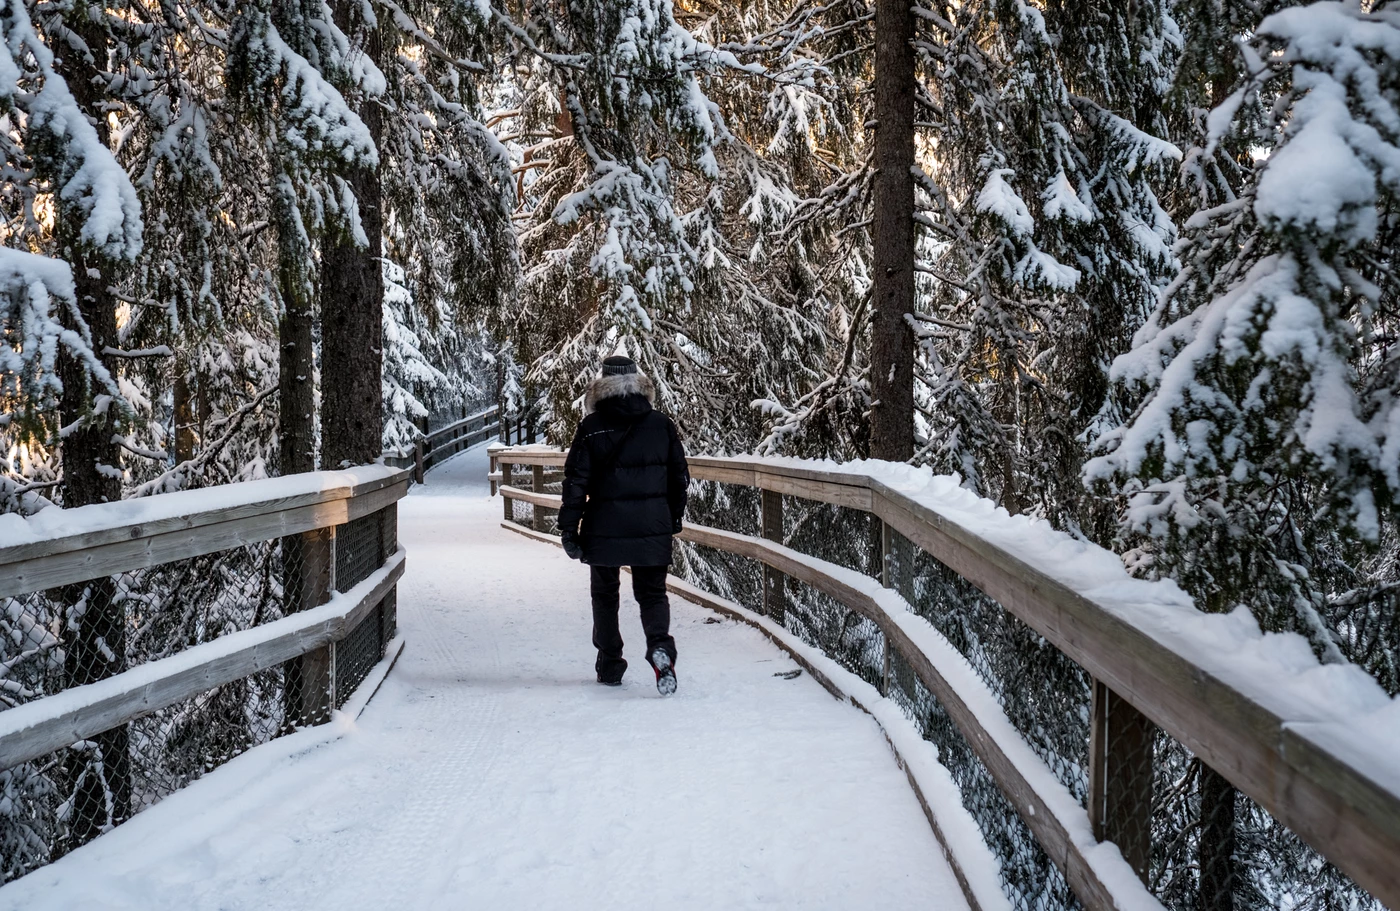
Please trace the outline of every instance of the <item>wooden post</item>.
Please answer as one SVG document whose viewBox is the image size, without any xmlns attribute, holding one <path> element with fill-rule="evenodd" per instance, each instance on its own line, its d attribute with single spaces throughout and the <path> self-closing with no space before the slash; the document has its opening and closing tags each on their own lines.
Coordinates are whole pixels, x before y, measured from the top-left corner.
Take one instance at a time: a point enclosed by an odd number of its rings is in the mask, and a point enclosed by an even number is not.
<svg viewBox="0 0 1400 911">
<path fill-rule="evenodd" d="M 763 609 L 765 614 L 780 626 L 784 625 L 786 606 L 785 576 L 776 570 L 765 565 L 763 571 Z M 783 544 L 783 515 L 781 494 L 764 489 L 761 493 L 761 532 L 764 537 L 779 544 Z"/>
<path fill-rule="evenodd" d="M 414 451 L 414 481 L 419 484 L 424 484 L 425 473 L 423 445 L 423 440 L 420 438 L 415 440 Z"/>
<path fill-rule="evenodd" d="M 882 586 L 887 589 L 893 589 L 895 585 L 894 569 L 892 565 L 893 549 L 892 529 L 884 522 L 876 519 L 880 527 L 880 542 L 881 562 L 880 577 Z"/>
<path fill-rule="evenodd" d="M 1202 762 L 1198 787 L 1200 796 L 1200 835 L 1197 860 L 1200 876 L 1197 907 L 1201 911 L 1232 911 L 1235 874 L 1234 864 L 1237 791 L 1228 780 Z"/>
<path fill-rule="evenodd" d="M 532 508 L 533 521 L 532 523 L 534 530 L 542 532 L 546 530 L 546 508 L 535 504 Z M 532 468 L 532 489 L 536 494 L 544 492 L 544 466 L 535 464 Z"/>
<path fill-rule="evenodd" d="M 1153 726 L 1149 720 L 1102 683 L 1094 680 L 1091 713 L 1088 812 L 1095 837 L 1101 841 L 1113 841 L 1142 881 L 1147 883 L 1151 854 L 1151 828 L 1153 777 Z"/>
<path fill-rule="evenodd" d="M 332 526 L 283 538 L 285 611 L 291 613 L 309 609 L 326 603 L 335 589 L 335 530 Z M 329 720 L 333 701 L 333 648 L 325 646 L 284 664 L 285 725 L 289 727 L 319 724 Z"/>
<path fill-rule="evenodd" d="M 496 496 L 498 485 L 498 481 L 493 477 L 496 473 L 499 467 L 499 462 L 496 455 L 490 454 L 488 462 L 488 473 L 490 496 Z"/>
<path fill-rule="evenodd" d="M 510 485 L 512 478 L 511 464 L 508 460 L 500 462 L 501 477 L 500 486 L 505 487 Z M 504 512 L 504 517 L 506 521 L 514 521 L 513 499 L 503 494 Z"/>
<path fill-rule="evenodd" d="M 394 556 L 398 549 L 397 503 L 391 503 L 380 511 L 382 552 L 381 566 Z M 380 641 L 381 649 L 397 634 L 397 607 L 396 588 L 385 597 L 380 609 L 381 633 Z"/>
<path fill-rule="evenodd" d="M 880 580 L 883 587 L 891 590 L 894 586 L 894 570 L 891 564 L 892 552 L 892 531 L 888 524 L 878 519 L 873 520 L 879 524 L 880 554 Z M 882 696 L 888 696 L 891 671 L 891 656 L 888 636 L 882 636 L 883 644 L 883 664 L 880 691 Z"/>
</svg>

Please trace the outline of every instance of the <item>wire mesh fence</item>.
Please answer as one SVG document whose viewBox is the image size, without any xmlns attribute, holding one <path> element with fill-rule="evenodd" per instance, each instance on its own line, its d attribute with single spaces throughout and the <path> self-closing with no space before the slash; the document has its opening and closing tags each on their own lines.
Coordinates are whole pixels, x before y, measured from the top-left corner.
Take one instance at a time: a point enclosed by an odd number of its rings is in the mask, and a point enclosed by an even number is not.
<svg viewBox="0 0 1400 911">
<path fill-rule="evenodd" d="M 887 582 L 963 656 L 997 700 L 1012 725 L 1068 791 L 1086 808 L 1100 838 L 1115 842 L 1154 896 L 1174 911 L 1291 909 L 1297 911 L 1383 911 L 1381 904 L 1168 735 L 1152 725 L 1029 627 L 943 564 L 864 511 L 782 497 L 781 544 Z M 939 758 L 960 787 L 963 801 L 1000 864 L 1003 890 L 1016 909 L 1076 909 L 1082 905 L 954 721 L 898 653 L 889 654 L 888 694 L 939 751 Z M 781 622 L 786 628 L 871 684 L 884 684 L 885 642 L 877 626 L 820 592 L 786 578 Z M 755 561 L 689 544 L 679 550 L 674 571 L 696 585 L 777 619 L 764 597 L 763 570 Z M 773 526 L 763 518 L 761 492 L 736 485 L 696 482 L 688 518 L 698 524 L 753 535 Z"/>
<path fill-rule="evenodd" d="M 563 480 L 562 469 L 554 468 L 520 466 L 511 471 L 512 466 L 504 465 L 503 477 L 508 476 L 503 482 L 518 489 L 557 496 L 562 493 Z M 535 530 L 554 535 L 559 535 L 558 509 L 530 503 L 522 499 L 507 499 L 510 520 Z"/>
<path fill-rule="evenodd" d="M 5 882 L 55 860 L 235 757 L 285 732 L 285 682 L 282 668 L 266 671 L 205 692 L 86 741 L 81 741 L 33 761 L 0 772 L 0 875 Z"/>
<path fill-rule="evenodd" d="M 338 527 L 333 552 L 331 529 L 251 544 L 84 582 L 0 600 L 0 712 L 115 675 L 324 602 L 334 576 L 337 590 L 347 590 L 373 573 L 396 548 L 392 507 Z M 348 634 L 343 648 L 325 649 L 209 690 L 28 762 L 0 770 L 0 883 L 53 861 L 250 748 L 327 717 L 326 695 L 333 691 L 338 708 L 378 661 L 394 632 L 395 608 L 392 594 Z"/>
</svg>

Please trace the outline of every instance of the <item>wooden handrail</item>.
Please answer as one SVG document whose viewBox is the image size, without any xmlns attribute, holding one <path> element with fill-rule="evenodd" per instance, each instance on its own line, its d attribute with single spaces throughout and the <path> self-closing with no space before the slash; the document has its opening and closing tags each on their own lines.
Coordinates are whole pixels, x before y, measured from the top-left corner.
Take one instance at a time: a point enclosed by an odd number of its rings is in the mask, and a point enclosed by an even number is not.
<svg viewBox="0 0 1400 911">
<path fill-rule="evenodd" d="M 482 411 L 440 428 L 425 435 L 425 439 L 431 444 L 436 443 L 439 438 L 453 436 L 470 425 L 485 418 L 495 416 L 498 410 L 498 406 L 492 406 Z M 483 428 L 470 428 L 474 430 L 487 429 Z"/>
<path fill-rule="evenodd" d="M 408 471 L 372 466 L 350 472 L 319 473 L 220 486 L 220 497 L 238 502 L 217 508 L 199 508 L 206 490 L 177 493 L 82 508 L 89 530 L 0 547 L 0 597 L 14 596 L 345 523 L 380 510 L 407 493 Z M 343 479 L 345 483 L 326 486 L 325 481 Z"/>
<path fill-rule="evenodd" d="M 991 597 L 1248 795 L 1383 903 L 1400 907 L 1400 789 L 1373 774 L 1395 762 L 1380 741 L 1368 745 L 1369 731 L 1350 729 L 1345 743 L 1323 733 L 1311 706 L 1290 703 L 1284 694 L 1256 697 L 1231 684 L 1218 668 L 1206 667 L 1147 627 L 1053 577 L 933 509 L 865 474 L 752 458 L 693 457 L 688 461 L 694 479 L 747 486 L 868 511 Z M 497 462 L 528 465 L 559 465 L 564 454 L 525 449 L 496 451 Z M 1065 855 L 1043 845 L 1074 885 L 1075 877 Z M 1038 830 L 1032 812 L 1016 804 L 1032 831 Z M 1087 904 L 1096 896 L 1079 894 Z"/>
<path fill-rule="evenodd" d="M 343 471 L 317 472 L 40 514 L 29 521 L 9 516 L 0 531 L 19 541 L 0 548 L 0 599 L 48 590 L 37 606 L 46 617 L 62 610 L 74 593 L 53 589 L 107 576 L 112 584 L 97 587 L 104 623 L 151 623 L 155 610 L 180 610 L 187 598 L 174 576 L 205 569 L 188 559 L 268 541 L 278 542 L 250 554 L 233 554 L 235 565 L 251 561 L 263 594 L 247 601 L 241 629 L 224 634 L 225 623 L 197 633 L 203 641 L 185 646 L 184 635 L 151 653 L 176 653 L 126 667 L 132 655 L 119 653 L 101 679 L 42 695 L 0 711 L 0 770 L 41 759 L 108 732 L 124 731 L 133 721 L 262 672 L 281 673 L 281 724 L 248 728 L 248 746 L 302 725 L 324 723 L 341 706 L 366 700 L 401 649 L 402 639 L 393 637 L 396 586 L 405 568 L 405 553 L 396 546 L 397 500 L 408 491 L 408 472 L 372 464 Z M 141 615 L 129 613 L 120 592 L 129 584 L 144 591 L 146 574 L 127 580 L 124 574 L 174 562 L 176 575 L 157 573 L 150 581 L 165 583 L 160 602 L 143 603 Z M 30 860 L 42 864 L 60 830 L 49 828 L 35 844 Z M 338 669 L 336 656 L 346 639 L 354 642 L 353 660 Z M 282 617 L 265 622 L 268 596 L 278 601 Z M 369 648 L 376 648 L 376 671 L 363 662 Z M 19 812 L 46 813 L 23 799 Z M 267 698 L 256 688 L 235 698 Z M 281 589 L 268 587 L 280 571 Z M 349 560 L 344 575 L 336 571 L 341 560 Z"/>
<path fill-rule="evenodd" d="M 327 604 L 194 646 L 172 656 L 139 666 L 94 683 L 83 685 L 0 712 L 0 770 L 27 762 L 188 699 L 206 691 L 280 665 L 345 638 L 393 589 L 406 567 L 402 549 L 380 569 L 346 593 L 334 595 Z"/>
<path fill-rule="evenodd" d="M 562 496 L 556 494 L 536 493 L 530 490 L 523 489 L 508 485 L 502 485 L 498 492 L 507 499 L 524 501 L 534 505 L 556 510 L 560 509 L 562 504 Z"/>
</svg>

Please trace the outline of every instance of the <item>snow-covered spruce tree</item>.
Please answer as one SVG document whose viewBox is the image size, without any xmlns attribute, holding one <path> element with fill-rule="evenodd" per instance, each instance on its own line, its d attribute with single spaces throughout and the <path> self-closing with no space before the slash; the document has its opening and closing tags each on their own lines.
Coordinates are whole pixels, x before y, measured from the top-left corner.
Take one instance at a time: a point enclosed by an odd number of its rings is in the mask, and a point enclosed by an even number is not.
<svg viewBox="0 0 1400 911">
<path fill-rule="evenodd" d="M 1125 496 L 1121 532 L 1130 567 L 1141 574 L 1173 578 L 1207 611 L 1250 610 L 1265 629 L 1302 633 L 1324 661 L 1356 661 L 1396 693 L 1395 656 L 1400 650 L 1393 571 L 1400 483 L 1400 371 L 1394 340 L 1400 318 L 1393 261 L 1400 152 L 1400 16 L 1332 2 L 1283 10 L 1262 21 L 1243 55 L 1248 80 L 1207 116 L 1204 143 L 1187 155 L 1181 198 L 1195 202 L 1178 249 L 1182 270 L 1112 374 L 1125 419 L 1098 439 L 1103 454 L 1086 465 L 1085 479 Z M 1181 859 L 1164 882 L 1173 894 L 1192 893 L 1202 907 L 1274 907 L 1281 899 L 1276 870 L 1318 865 L 1316 856 L 1291 833 L 1256 811 L 1239 820 L 1235 792 L 1217 773 L 1201 766 L 1198 771 L 1198 857 Z M 1373 905 L 1352 883 L 1323 862 L 1311 890 L 1326 907 Z M 1261 156 L 1252 169 L 1244 163 L 1251 151 Z"/>
<path fill-rule="evenodd" d="M 670 407 L 686 428 L 714 450 L 749 451 L 756 447 L 819 455 L 864 453 L 863 304 L 868 243 L 863 214 L 868 190 L 860 132 L 865 115 L 860 94 L 870 71 L 864 48 L 873 14 L 864 2 L 835 4 L 741 3 L 720 18 L 678 5 L 677 20 L 716 52 L 707 56 L 700 83 L 723 124 L 712 144 L 717 179 L 698 169 L 671 169 L 671 192 L 694 263 L 683 304 L 668 303 L 640 338 L 670 360 Z M 573 123 L 559 105 L 560 95 L 543 67 L 520 68 L 509 107 L 524 112 L 506 137 L 519 150 L 523 211 L 531 213 L 522 234 L 528 276 L 579 275 L 592 263 L 591 247 L 577 243 L 578 231 L 543 220 L 566 195 L 588 184 L 590 163 L 573 146 Z M 602 345 L 639 342 L 604 322 Z M 563 402 L 572 421 L 577 378 L 569 376 Z M 517 322 L 514 340 L 530 348 L 529 327 Z M 546 375 L 535 353 L 533 377 Z M 592 317 L 569 314 L 576 324 Z"/>
<path fill-rule="evenodd" d="M 1392 533 L 1400 484 L 1400 412 L 1397 401 L 1395 280 L 1390 266 L 1400 135 L 1394 125 L 1400 93 L 1392 77 L 1400 57 L 1400 20 L 1394 12 L 1365 13 L 1349 4 L 1323 3 L 1283 11 L 1265 19 L 1245 54 L 1251 80 L 1211 115 L 1206 161 L 1260 110 L 1273 135 L 1242 193 L 1192 215 L 1178 251 L 1183 268 L 1136 339 L 1135 349 L 1114 363 L 1113 380 L 1134 405 L 1127 421 L 1100 437 L 1101 455 L 1086 466 L 1087 480 L 1112 485 L 1129 496 L 1122 533 L 1134 544 L 1138 570 L 1176 578 L 1207 611 L 1249 606 L 1266 629 L 1300 631 L 1325 660 L 1343 660 L 1354 647 L 1355 620 L 1334 613 L 1334 594 L 1372 610 L 1353 571 L 1365 549 Z"/>
<path fill-rule="evenodd" d="M 1126 350 L 1176 268 L 1171 251 L 1177 231 L 1158 194 L 1169 185 L 1181 153 L 1170 141 L 1170 125 L 1162 109 L 1180 58 L 1181 38 L 1170 0 L 1154 0 L 1125 5 L 1047 4 L 1046 27 L 1059 39 L 1056 48 L 1074 118 L 1065 125 L 1074 131 L 1080 156 L 1074 198 L 1086 207 L 1088 219 L 1077 218 L 1072 201 L 1057 213 L 1055 197 L 1046 190 L 1044 214 L 1064 236 L 1049 249 L 1078 268 L 1082 277 L 1054 323 L 1047 327 L 1037 365 L 1052 392 L 1038 425 L 1028 437 L 1030 474 L 1028 480 L 1037 510 L 1061 527 L 1079 530 L 1100 543 L 1109 543 L 1115 531 L 1116 514 L 1111 505 L 1085 495 L 1079 475 L 1108 396 L 1108 371 L 1114 358 Z"/>
<path fill-rule="evenodd" d="M 373 153 L 348 157 L 340 163 L 336 176 L 346 208 L 343 224 L 323 235 L 320 251 L 319 299 L 322 382 L 320 420 L 320 452 L 322 465 L 330 467 L 372 463 L 382 451 L 382 327 L 384 299 L 382 256 L 383 216 L 382 185 L 378 149 L 383 137 L 383 110 L 378 99 L 386 88 L 382 70 L 386 31 L 372 7 L 357 0 L 332 0 L 336 25 L 353 37 L 351 47 L 324 61 L 334 68 L 344 68 L 343 86 L 366 130 Z"/>
<path fill-rule="evenodd" d="M 720 154 L 723 200 L 734 224 L 750 233 L 725 231 L 738 252 L 719 274 L 744 276 L 778 306 L 772 311 L 788 323 L 788 334 L 765 328 L 750 333 L 754 358 L 744 371 L 765 381 L 755 403 L 767 421 L 758 450 L 821 457 L 858 457 L 868 454 L 870 400 L 867 383 L 870 271 L 869 205 L 872 175 L 866 129 L 870 117 L 874 8 L 863 0 L 836 3 L 752 4 L 750 21 L 744 33 L 710 41 L 765 69 L 758 80 L 729 73 L 707 89 L 722 111 L 728 133 L 743 149 L 731 165 L 726 143 Z M 715 300 L 721 308 L 736 297 L 731 293 Z"/>
<path fill-rule="evenodd" d="M 381 14 L 394 41 L 386 56 L 385 124 L 381 144 L 386 269 L 384 332 L 385 450 L 408 446 L 420 431 L 414 422 L 432 411 L 490 402 L 497 391 L 491 347 L 481 328 L 513 296 L 519 280 L 519 260 L 511 217 L 514 184 L 508 153 L 482 121 L 481 85 L 495 65 L 489 9 L 470 4 L 442 4 L 419 1 L 386 8 Z"/>
<path fill-rule="evenodd" d="M 237 12 L 235 3 L 201 1 L 165 3 L 158 17 L 134 6 L 128 14 L 108 19 L 116 68 L 108 87 L 122 139 L 120 153 L 148 213 L 144 250 L 127 279 L 119 285 L 118 330 L 123 349 L 148 356 L 123 358 L 121 376 L 142 421 L 124 441 L 126 484 L 137 495 L 263 476 L 275 467 L 276 412 L 267 390 L 276 386 L 275 309 L 269 306 L 267 265 L 274 257 L 267 224 L 266 159 L 229 95 L 225 78 L 227 28 Z"/>
<path fill-rule="evenodd" d="M 315 241 L 328 231 L 355 232 L 358 210 L 351 187 L 336 173 L 345 163 L 377 163 L 377 150 L 370 133 L 331 81 L 382 89 L 384 79 L 372 62 L 353 52 L 350 41 L 335 24 L 328 6 L 320 0 L 264 0 L 240 6 L 233 28 L 229 79 L 241 113 L 260 138 L 271 184 L 270 217 L 277 239 L 276 291 L 281 311 L 279 334 L 280 472 L 284 474 L 315 469 L 316 435 L 314 323 L 316 291 L 313 252 Z"/>
<path fill-rule="evenodd" d="M 8 248 L 4 253 L 7 311 L 23 321 L 7 325 L 6 389 L 44 404 L 57 391 L 59 422 L 43 422 L 46 438 L 34 438 L 35 421 L 26 422 L 27 440 L 50 446 L 61 439 L 63 468 L 61 491 L 65 507 L 120 499 L 120 460 L 114 441 L 130 411 L 113 382 L 112 352 L 117 342 L 112 284 L 141 249 L 142 219 L 134 188 L 111 154 L 98 63 L 106 59 L 107 39 L 103 23 L 82 4 L 69 19 L 57 12 L 45 25 L 66 37 L 66 56 L 60 60 L 40 38 L 22 0 L 9 0 L 0 10 L 5 48 L 0 58 L 0 104 L 15 133 L 6 139 L 5 200 L 24 203 L 10 241 L 59 255 L 71 269 L 65 282 L 62 263 L 45 263 Z M 131 798 L 127 728 L 122 727 L 95 737 L 65 755 L 59 791 L 65 798 L 68 844 L 79 844 L 130 814 Z M 109 578 L 71 587 L 62 595 L 63 682 L 74 687 L 110 676 L 125 669 L 126 616 Z M 11 362 L 37 368 L 39 383 L 31 390 L 9 380 Z M 64 329 L 56 334 L 44 326 L 52 317 L 45 298 L 56 292 L 71 301 L 57 315 Z M 52 234 L 35 211 L 40 192 L 52 208 Z M 55 368 L 60 388 L 47 381 Z"/>
<path fill-rule="evenodd" d="M 383 343 L 382 394 L 384 419 L 382 444 L 384 452 L 400 452 L 412 449 L 414 442 L 423 435 L 418 422 L 431 412 L 423 400 L 434 401 L 455 394 L 481 393 L 462 373 L 449 374 L 422 350 L 438 331 L 456 332 L 449 313 L 440 313 L 439 329 L 435 330 L 423 325 L 422 310 L 407 285 L 404 270 L 387 259 L 384 264 Z"/>
<path fill-rule="evenodd" d="M 863 2 L 788 5 L 752 2 L 736 5 L 726 17 L 678 14 L 700 39 L 720 51 L 721 68 L 702 77 L 703 87 L 725 126 L 715 145 L 719 176 L 717 182 L 684 181 L 679 195 L 692 212 L 689 228 L 707 267 L 693 292 L 685 335 L 693 350 L 705 353 L 706 400 L 691 421 L 713 450 L 752 451 L 755 447 L 820 456 L 864 454 L 867 403 L 861 370 L 865 354 L 861 320 L 869 239 L 863 219 L 867 173 L 861 139 L 869 61 L 863 52 L 872 14 Z"/>
<path fill-rule="evenodd" d="M 501 5 L 495 14 L 513 42 L 516 63 L 514 95 L 520 110 L 518 133 L 538 137 L 521 166 L 540 171 L 525 190 L 519 224 L 525 276 L 518 306 L 506 316 L 499 333 L 513 343 L 517 357 L 530 366 L 526 384 L 549 399 L 551 436 L 566 439 L 579 415 L 573 406 L 598 359 L 623 346 L 657 382 L 660 404 L 684 423 L 707 395 L 698 385 L 707 367 L 705 354 L 692 351 L 684 332 L 692 293 L 704 264 L 675 195 L 683 171 L 703 182 L 718 176 L 715 152 L 716 126 L 696 74 L 713 56 L 674 20 L 670 0 L 581 0 L 572 3 L 522 0 Z"/>
<path fill-rule="evenodd" d="M 920 42 L 929 125 L 923 203 L 927 208 L 922 313 L 916 318 L 922 343 L 920 407 L 929 436 L 917 458 L 962 474 L 969 487 L 991 496 L 1013 511 L 1032 510 L 1069 529 L 1081 527 L 1083 507 L 1076 480 L 1083 455 L 1080 437 L 1102 405 L 1108 361 L 1123 348 L 1169 270 L 1171 227 L 1149 180 L 1177 151 L 1114 110 L 1151 114 L 1168 80 L 1172 25 L 1163 4 L 1139 4 L 1131 21 L 1080 7 L 1042 11 L 1017 0 L 973 3 L 924 5 Z"/>
</svg>

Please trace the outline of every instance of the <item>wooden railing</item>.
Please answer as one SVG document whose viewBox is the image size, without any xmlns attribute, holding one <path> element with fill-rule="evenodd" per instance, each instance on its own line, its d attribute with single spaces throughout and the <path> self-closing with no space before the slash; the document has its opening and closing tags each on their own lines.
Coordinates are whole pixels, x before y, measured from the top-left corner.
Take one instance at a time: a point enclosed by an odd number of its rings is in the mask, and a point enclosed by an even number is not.
<svg viewBox="0 0 1400 911">
<path fill-rule="evenodd" d="M 190 608 L 179 586 L 233 566 L 220 560 L 236 558 L 262 578 L 258 596 L 234 590 L 224 606 L 247 615 L 246 629 L 201 628 L 193 645 L 183 633 L 157 649 L 169 656 L 134 664 L 123 655 L 108 656 L 120 671 L 81 685 L 63 687 L 0 712 L 0 771 L 31 762 L 257 674 L 278 673 L 273 702 L 260 708 L 277 710 L 265 738 L 329 719 L 379 663 L 382 671 L 397 653 L 395 594 L 406 560 L 397 543 L 397 502 L 408 490 L 409 472 L 378 466 L 345 471 L 308 474 L 41 514 L 21 529 L 26 540 L 0 547 L 0 608 L 52 607 L 80 599 L 90 612 L 97 592 L 117 629 L 159 623 L 162 608 L 177 615 Z M 71 630 L 58 630 L 60 650 L 51 661 L 71 683 L 76 655 Z M 170 570 L 170 583 L 157 606 L 150 597 L 152 575 Z"/>
<path fill-rule="evenodd" d="M 763 538 L 688 524 L 681 539 L 760 562 L 765 567 L 764 618 L 677 581 L 672 588 L 760 627 L 800 659 L 804 651 L 782 629 L 782 577 L 805 583 L 872 621 L 884 636 L 887 688 L 890 651 L 897 654 L 947 712 L 1005 797 L 1086 908 L 1105 909 L 1158 904 L 1144 883 L 1151 846 L 1151 743 L 1149 720 L 1303 839 L 1382 903 L 1400 909 L 1400 789 L 1377 769 L 1393 769 L 1397 759 L 1363 729 L 1324 733 L 1314 707 L 1281 695 L 1260 698 L 1227 681 L 1229 668 L 1202 662 L 1172 641 L 920 502 L 869 475 L 759 459 L 691 458 L 692 478 L 761 490 Z M 958 650 L 887 587 L 891 531 L 900 534 L 993 599 L 1091 675 L 1094 680 L 1087 809 L 1030 749 Z M 792 550 L 781 543 L 783 495 L 846 507 L 878 516 L 887 570 L 882 581 Z M 565 454 L 532 448 L 496 450 L 507 527 L 541 540 L 542 510 L 558 510 L 560 497 L 543 491 L 543 471 L 562 466 Z M 944 848 L 975 907 L 979 902 L 960 871 L 960 846 L 944 838 Z M 534 529 L 515 523 L 514 502 L 533 504 Z M 532 468 L 533 490 L 513 484 L 518 465 Z M 1146 785 L 1128 783 L 1125 772 L 1146 762 Z M 849 697 L 827 674 L 816 674 L 831 690 Z M 1118 854 L 1097 849 L 1100 839 L 1117 844 Z"/>
<path fill-rule="evenodd" d="M 412 451 L 385 454 L 384 463 L 396 467 L 413 469 L 413 480 L 417 483 L 424 483 L 426 471 L 455 454 L 492 438 L 500 432 L 497 405 L 484 410 L 426 434 L 416 442 Z"/>
</svg>

